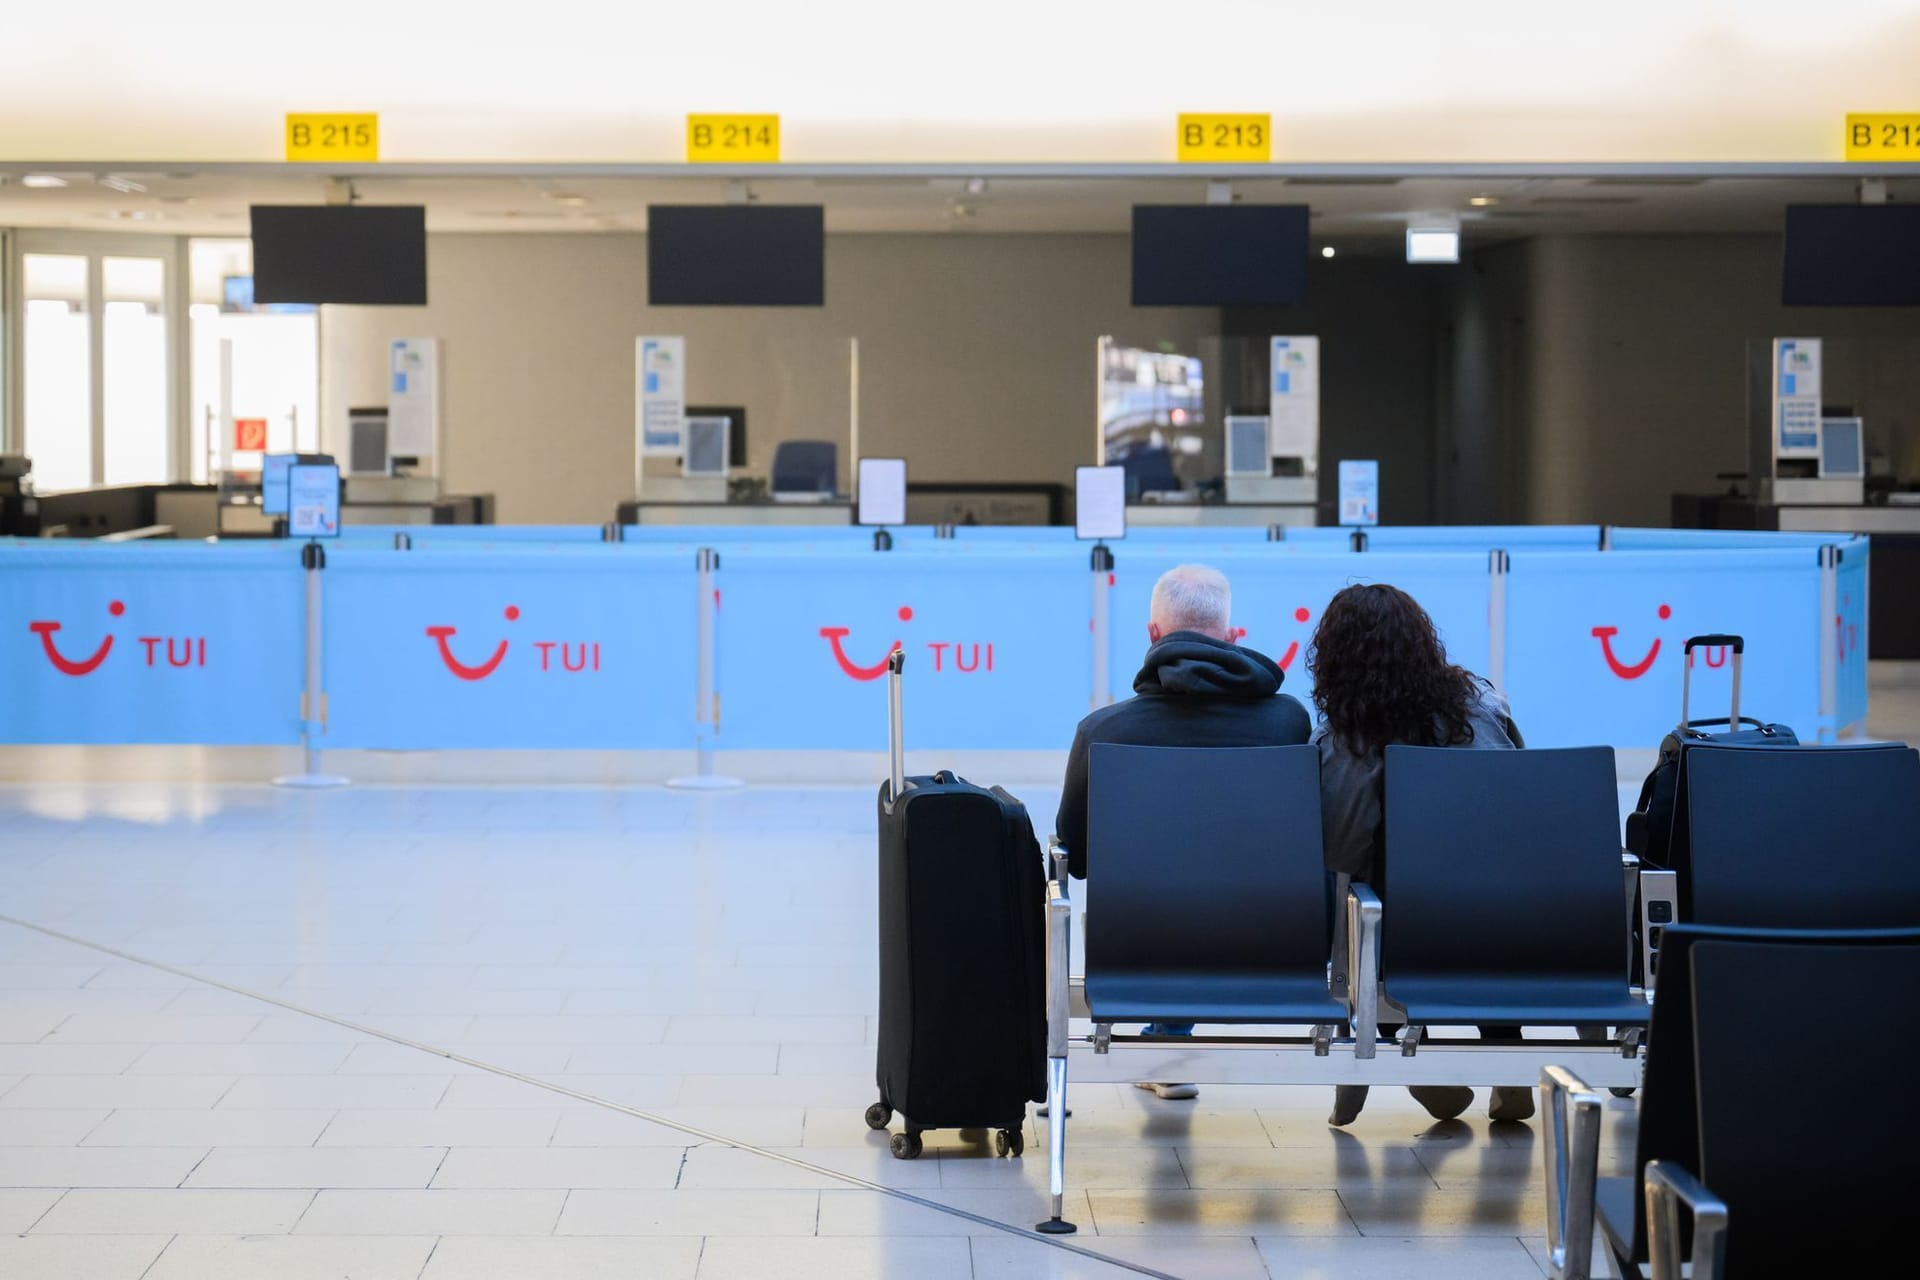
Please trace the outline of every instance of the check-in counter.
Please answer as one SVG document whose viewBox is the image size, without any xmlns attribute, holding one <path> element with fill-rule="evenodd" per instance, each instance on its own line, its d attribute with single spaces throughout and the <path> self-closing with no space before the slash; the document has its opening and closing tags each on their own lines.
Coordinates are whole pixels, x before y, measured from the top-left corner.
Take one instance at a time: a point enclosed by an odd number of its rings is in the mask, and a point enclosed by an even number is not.
<svg viewBox="0 0 1920 1280">
<path fill-rule="evenodd" d="M 1318 524 L 1318 507 L 1311 503 L 1134 503 L 1127 506 L 1128 527 L 1268 527 L 1277 525 L 1289 528 L 1311 528 Z"/>
<path fill-rule="evenodd" d="M 854 523 L 854 506 L 848 501 L 812 502 L 717 503 L 709 502 L 623 502 L 618 506 L 617 520 L 621 525 L 764 526 L 847 526 Z"/>
<path fill-rule="evenodd" d="M 1742 497 L 1724 496 L 1709 500 L 1716 527 L 1731 530 L 1813 532 L 1862 535 L 1872 538 L 1871 584 L 1874 606 L 1868 618 L 1868 656 L 1875 660 L 1920 660 L 1920 593 L 1913 589 L 1920 577 L 1920 507 L 1900 504 L 1794 505 L 1761 504 Z M 1684 498 L 1676 496 L 1676 513 Z"/>
</svg>

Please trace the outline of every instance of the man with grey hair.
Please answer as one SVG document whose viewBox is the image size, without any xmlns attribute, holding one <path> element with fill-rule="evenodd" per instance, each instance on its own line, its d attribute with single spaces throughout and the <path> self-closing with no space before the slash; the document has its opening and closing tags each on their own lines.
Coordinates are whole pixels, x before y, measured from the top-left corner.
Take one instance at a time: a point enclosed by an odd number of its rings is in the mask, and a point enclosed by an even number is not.
<svg viewBox="0 0 1920 1280">
<path fill-rule="evenodd" d="M 1071 876 L 1086 879 L 1091 859 L 1087 844 L 1088 750 L 1093 743 L 1195 747 L 1298 745 L 1308 742 L 1312 726 L 1305 708 L 1295 698 L 1279 693 L 1285 672 L 1267 656 L 1233 644 L 1230 583 L 1217 569 L 1184 564 L 1167 572 L 1155 583 L 1147 630 L 1150 646 L 1133 684 L 1135 696 L 1095 711 L 1081 721 L 1073 739 L 1055 831 L 1069 853 Z M 1164 1098 L 1192 1098 L 1198 1093 L 1191 1084 L 1141 1084 Z M 1192 1024 L 1161 1024 L 1148 1027 L 1149 1033 L 1186 1034 Z"/>
</svg>

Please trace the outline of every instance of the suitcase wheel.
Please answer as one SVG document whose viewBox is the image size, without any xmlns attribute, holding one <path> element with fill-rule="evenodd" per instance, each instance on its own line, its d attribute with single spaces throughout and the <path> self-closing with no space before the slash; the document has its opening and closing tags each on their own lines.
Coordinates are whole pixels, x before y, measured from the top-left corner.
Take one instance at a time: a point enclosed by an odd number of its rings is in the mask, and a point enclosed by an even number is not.
<svg viewBox="0 0 1920 1280">
<path fill-rule="evenodd" d="M 922 1138 L 916 1133 L 905 1132 L 893 1134 L 890 1140 L 890 1149 L 895 1158 L 905 1160 L 915 1159 L 921 1154 L 923 1147 Z"/>
<path fill-rule="evenodd" d="M 995 1134 L 995 1149 L 998 1156 L 1018 1158 L 1024 1153 L 1024 1129 L 998 1129 Z"/>
<path fill-rule="evenodd" d="M 871 1130 L 885 1130 L 889 1125 L 893 1115 L 892 1109 L 885 1102 L 876 1102 L 868 1107 L 864 1114 L 865 1122 Z"/>
</svg>

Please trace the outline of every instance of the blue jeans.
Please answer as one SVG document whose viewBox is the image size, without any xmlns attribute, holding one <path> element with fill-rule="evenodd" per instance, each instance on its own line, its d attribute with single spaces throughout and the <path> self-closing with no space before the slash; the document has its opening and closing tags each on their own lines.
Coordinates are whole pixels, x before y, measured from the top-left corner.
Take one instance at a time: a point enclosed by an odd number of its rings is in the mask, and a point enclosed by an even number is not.
<svg viewBox="0 0 1920 1280">
<path fill-rule="evenodd" d="M 1142 1034 L 1149 1035 L 1178 1036 L 1191 1036 L 1195 1023 L 1150 1023 L 1145 1025 L 1142 1030 Z"/>
</svg>

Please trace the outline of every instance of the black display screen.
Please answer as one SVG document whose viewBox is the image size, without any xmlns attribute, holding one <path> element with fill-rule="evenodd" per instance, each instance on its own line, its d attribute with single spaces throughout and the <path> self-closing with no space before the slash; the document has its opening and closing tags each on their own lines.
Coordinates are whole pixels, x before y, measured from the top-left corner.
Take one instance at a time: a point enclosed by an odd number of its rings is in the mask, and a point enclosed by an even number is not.
<svg viewBox="0 0 1920 1280">
<path fill-rule="evenodd" d="M 653 205 L 648 211 L 648 302 L 654 306 L 821 306 L 824 301 L 824 208 L 816 205 Z"/>
<path fill-rule="evenodd" d="M 251 213 L 254 303 L 345 303 L 385 305 L 425 305 L 427 298 L 425 208 L 420 206 L 341 206 L 252 206 Z"/>
<path fill-rule="evenodd" d="M 1303 205 L 1135 205 L 1133 211 L 1132 256 L 1132 300 L 1134 305 L 1248 306 L 1289 305 L 1305 298 L 1308 251 L 1308 207 Z"/>
<path fill-rule="evenodd" d="M 1786 208 L 1782 303 L 1792 306 L 1920 306 L 1920 205 L 1882 205 L 1795 205 Z"/>
</svg>

